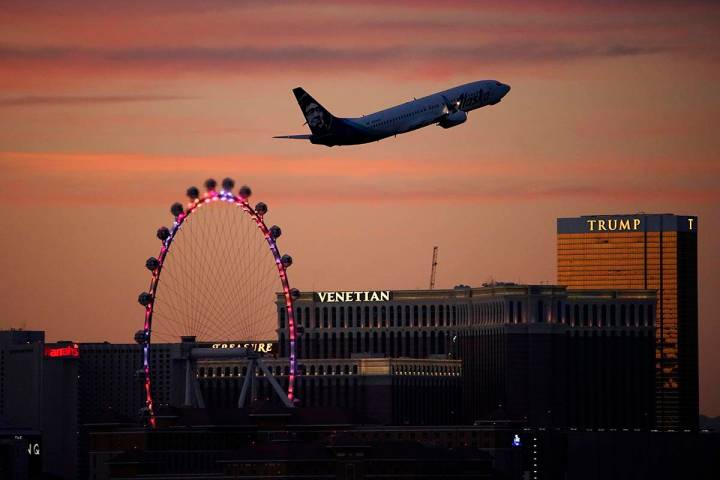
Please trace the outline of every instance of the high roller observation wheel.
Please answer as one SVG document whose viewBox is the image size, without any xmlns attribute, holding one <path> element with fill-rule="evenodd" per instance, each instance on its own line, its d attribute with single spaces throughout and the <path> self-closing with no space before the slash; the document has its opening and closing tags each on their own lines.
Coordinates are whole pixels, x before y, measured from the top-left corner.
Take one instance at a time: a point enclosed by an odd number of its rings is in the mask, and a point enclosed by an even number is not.
<svg viewBox="0 0 720 480">
<path fill-rule="evenodd" d="M 226 203 L 228 207 L 236 207 L 252 221 L 266 242 L 269 253 L 274 261 L 285 301 L 285 312 L 287 320 L 289 349 L 289 364 L 287 394 L 288 399 L 292 404 L 294 397 L 294 385 L 296 374 L 296 333 L 293 304 L 293 300 L 301 295 L 298 290 L 290 287 L 287 270 L 292 264 L 292 257 L 286 254 L 281 255 L 276 241 L 281 234 L 281 228 L 275 225 L 268 228 L 264 221 L 264 216 L 267 212 L 267 206 L 261 202 L 252 207 L 248 201 L 252 193 L 250 187 L 242 186 L 236 196 L 232 191 L 235 182 L 229 178 L 225 178 L 222 183 L 222 188 L 217 190 L 217 182 L 211 178 L 205 182 L 206 192 L 201 195 L 196 187 L 187 188 L 187 194 L 190 200 L 185 208 L 181 203 L 176 203 L 171 206 L 171 212 L 175 218 L 172 227 L 162 227 L 157 230 L 157 237 L 163 242 L 158 257 L 150 257 L 146 262 L 146 267 L 152 274 L 149 290 L 140 294 L 137 301 L 145 308 L 143 329 L 135 333 L 135 339 L 143 348 L 143 365 L 145 400 L 145 412 L 148 417 L 151 427 L 156 428 L 156 419 L 153 401 L 150 356 L 151 341 L 153 332 L 153 318 L 156 313 L 156 302 L 159 291 L 161 275 L 174 241 L 180 237 L 183 225 L 191 223 L 203 206 L 211 205 L 221 202 Z"/>
</svg>

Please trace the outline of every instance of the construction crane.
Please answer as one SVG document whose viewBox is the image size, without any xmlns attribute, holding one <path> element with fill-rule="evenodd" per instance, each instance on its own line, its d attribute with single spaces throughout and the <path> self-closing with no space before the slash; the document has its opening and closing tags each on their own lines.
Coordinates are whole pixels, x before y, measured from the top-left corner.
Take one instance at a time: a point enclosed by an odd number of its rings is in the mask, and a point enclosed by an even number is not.
<svg viewBox="0 0 720 480">
<path fill-rule="evenodd" d="M 430 290 L 434 289 L 435 283 L 436 271 L 437 267 L 437 263 L 438 247 L 434 245 L 433 250 L 432 265 L 431 269 L 430 284 L 429 288 Z"/>
</svg>

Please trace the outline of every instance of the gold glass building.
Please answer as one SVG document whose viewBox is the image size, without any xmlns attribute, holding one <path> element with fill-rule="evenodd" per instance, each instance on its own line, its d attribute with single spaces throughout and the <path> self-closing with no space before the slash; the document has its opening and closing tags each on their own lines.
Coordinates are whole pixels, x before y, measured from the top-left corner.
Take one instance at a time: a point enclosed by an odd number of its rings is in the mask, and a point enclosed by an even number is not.
<svg viewBox="0 0 720 480">
<path fill-rule="evenodd" d="M 697 217 L 668 214 L 638 214 L 634 215 L 600 215 L 557 219 L 557 283 L 572 289 L 657 289 L 656 328 L 656 419 L 658 427 L 664 430 L 697 429 L 699 412 L 698 389 L 698 352 Z"/>
</svg>

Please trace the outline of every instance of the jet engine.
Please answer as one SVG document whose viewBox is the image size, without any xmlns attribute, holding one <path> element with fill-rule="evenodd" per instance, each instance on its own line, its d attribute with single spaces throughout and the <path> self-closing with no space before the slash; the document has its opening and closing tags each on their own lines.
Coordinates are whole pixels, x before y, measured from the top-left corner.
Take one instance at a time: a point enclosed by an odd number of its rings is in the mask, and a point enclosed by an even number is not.
<svg viewBox="0 0 720 480">
<path fill-rule="evenodd" d="M 445 117 L 438 123 L 440 127 L 447 129 L 459 125 L 463 123 L 467 120 L 467 113 L 462 110 L 457 110 L 450 113 Z"/>
</svg>

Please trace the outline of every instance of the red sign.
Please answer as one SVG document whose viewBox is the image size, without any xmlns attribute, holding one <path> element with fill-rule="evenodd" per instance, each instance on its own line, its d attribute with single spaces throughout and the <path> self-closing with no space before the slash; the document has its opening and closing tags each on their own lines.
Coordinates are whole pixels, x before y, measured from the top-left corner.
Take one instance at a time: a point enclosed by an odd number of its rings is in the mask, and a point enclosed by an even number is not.
<svg viewBox="0 0 720 480">
<path fill-rule="evenodd" d="M 77 344 L 74 344 L 61 347 L 57 347 L 45 346 L 44 353 L 45 357 L 51 357 L 55 358 L 62 357 L 79 357 L 79 348 Z"/>
</svg>

